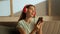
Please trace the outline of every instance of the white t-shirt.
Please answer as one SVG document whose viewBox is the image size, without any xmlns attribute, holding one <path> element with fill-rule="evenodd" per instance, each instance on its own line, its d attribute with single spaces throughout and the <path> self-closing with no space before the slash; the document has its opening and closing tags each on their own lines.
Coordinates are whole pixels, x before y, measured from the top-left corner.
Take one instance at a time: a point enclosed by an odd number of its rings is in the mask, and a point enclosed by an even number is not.
<svg viewBox="0 0 60 34">
<path fill-rule="evenodd" d="M 17 27 L 20 27 L 24 29 L 26 33 L 27 34 L 31 33 L 32 29 L 33 31 L 34 25 L 37 21 L 38 19 L 38 17 L 36 18 L 32 18 L 30 23 L 28 24 L 27 25 L 26 21 L 22 20 L 19 21 Z"/>
</svg>

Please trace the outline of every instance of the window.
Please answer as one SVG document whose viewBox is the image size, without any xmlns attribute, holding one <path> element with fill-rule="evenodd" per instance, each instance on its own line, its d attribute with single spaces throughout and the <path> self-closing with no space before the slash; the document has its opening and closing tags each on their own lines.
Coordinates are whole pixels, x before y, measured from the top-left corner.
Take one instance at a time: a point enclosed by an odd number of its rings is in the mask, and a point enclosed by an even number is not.
<svg viewBox="0 0 60 34">
<path fill-rule="evenodd" d="M 11 16 L 9 15 L 14 16 L 20 16 L 21 12 L 23 8 L 26 4 L 31 4 L 35 5 L 37 9 L 36 8 L 37 12 L 37 15 L 40 16 L 40 15 L 45 16 L 46 14 L 46 9 L 47 11 L 46 6 L 46 0 L 0 0 L 0 16 Z M 42 9 L 43 9 L 43 10 L 42 11 Z M 39 13 L 39 11 L 40 11 L 40 12 Z"/>
<path fill-rule="evenodd" d="M 9 16 L 10 14 L 10 0 L 0 0 L 0 16 Z"/>
<path fill-rule="evenodd" d="M 24 6 L 28 4 L 31 4 L 35 5 L 37 9 L 36 8 L 37 12 L 37 16 L 45 16 L 46 14 L 46 8 L 47 10 L 46 5 L 46 0 L 13 0 L 13 10 L 14 16 L 20 16 L 22 10 Z"/>
</svg>

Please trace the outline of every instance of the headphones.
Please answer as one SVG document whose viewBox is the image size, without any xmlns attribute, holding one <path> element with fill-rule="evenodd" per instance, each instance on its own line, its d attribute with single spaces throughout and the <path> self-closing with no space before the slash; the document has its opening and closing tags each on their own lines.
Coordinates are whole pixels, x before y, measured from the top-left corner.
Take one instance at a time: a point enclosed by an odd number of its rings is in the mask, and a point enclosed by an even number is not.
<svg viewBox="0 0 60 34">
<path fill-rule="evenodd" d="M 25 7 L 28 6 L 27 4 L 26 6 L 24 6 L 23 11 L 25 14 L 27 12 L 27 8 Z M 34 17 L 36 14 L 36 10 L 34 13 Z"/>
</svg>

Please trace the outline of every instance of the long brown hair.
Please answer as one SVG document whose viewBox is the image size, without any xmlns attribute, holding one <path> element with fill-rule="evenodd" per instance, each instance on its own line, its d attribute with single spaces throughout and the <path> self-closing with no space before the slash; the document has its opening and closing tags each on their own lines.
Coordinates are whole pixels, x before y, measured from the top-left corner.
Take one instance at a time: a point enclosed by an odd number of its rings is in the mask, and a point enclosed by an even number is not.
<svg viewBox="0 0 60 34">
<path fill-rule="evenodd" d="M 26 12 L 25 14 L 23 10 L 22 13 L 18 21 L 22 20 L 26 18 Z M 33 5 L 27 5 L 25 6 L 27 9 L 31 7 L 30 6 L 36 7 Z"/>
</svg>

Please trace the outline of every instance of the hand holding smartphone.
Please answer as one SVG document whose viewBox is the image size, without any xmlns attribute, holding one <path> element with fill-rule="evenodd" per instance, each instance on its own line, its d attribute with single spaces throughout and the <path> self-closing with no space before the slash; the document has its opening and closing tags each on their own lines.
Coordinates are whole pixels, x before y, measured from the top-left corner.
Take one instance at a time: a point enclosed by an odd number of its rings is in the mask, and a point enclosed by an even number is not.
<svg viewBox="0 0 60 34">
<path fill-rule="evenodd" d="M 41 21 L 42 24 L 43 20 L 43 17 L 39 17 L 37 23 L 37 24 L 40 23 L 39 21 Z"/>
</svg>

